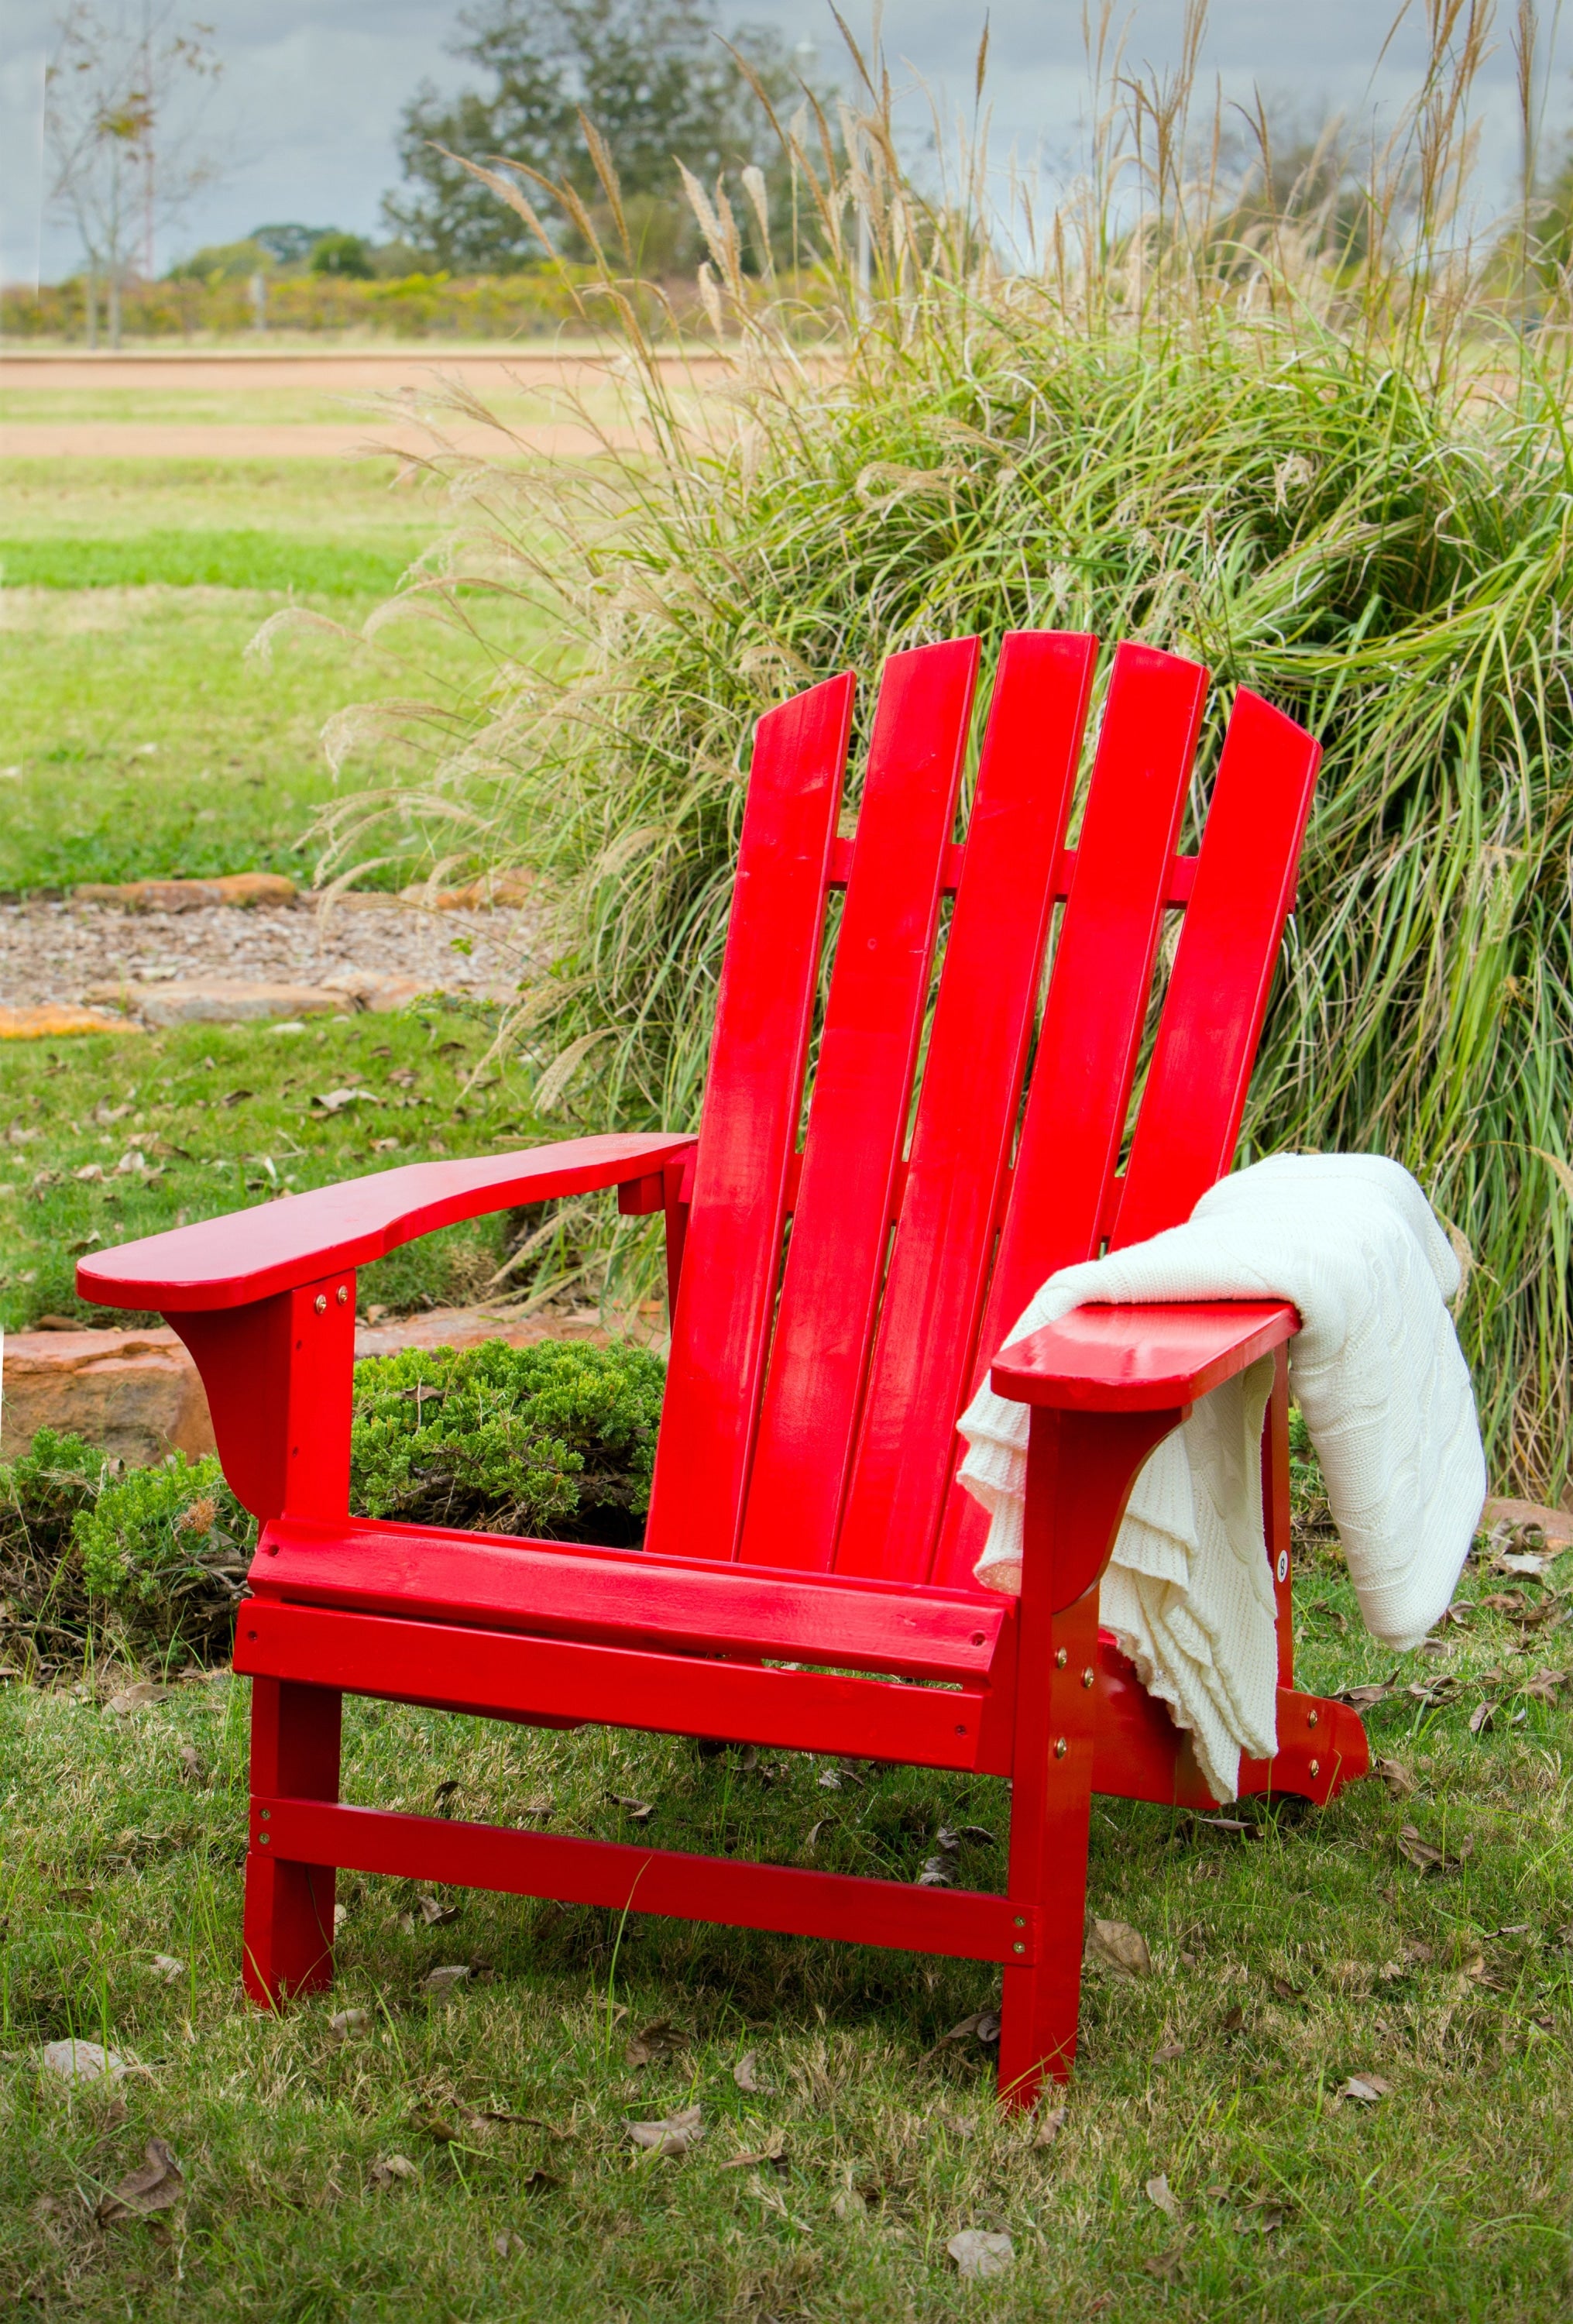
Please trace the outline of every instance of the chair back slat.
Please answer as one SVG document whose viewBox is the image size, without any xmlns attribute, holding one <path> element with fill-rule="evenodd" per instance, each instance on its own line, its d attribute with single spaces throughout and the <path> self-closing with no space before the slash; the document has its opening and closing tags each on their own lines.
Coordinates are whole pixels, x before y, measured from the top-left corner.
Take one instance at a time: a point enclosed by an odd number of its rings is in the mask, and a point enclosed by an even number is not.
<svg viewBox="0 0 1573 2324">
<path fill-rule="evenodd" d="M 787 1168 L 795 1148 L 823 924 L 825 886 L 837 826 L 855 683 L 849 674 L 823 683 L 785 703 L 761 719 L 756 739 L 718 1001 L 704 1117 L 653 1484 L 648 1546 L 663 1554 L 724 1559 L 735 1557 L 779 1268 Z"/>
<path fill-rule="evenodd" d="M 886 663 L 820 1045 L 796 1201 L 747 1499 L 741 1555 L 747 1563 L 828 1569 L 832 1560 L 888 1245 L 891 1216 L 928 993 L 941 893 L 954 818 L 978 661 L 977 640 L 960 640 L 895 656 Z"/>
<path fill-rule="evenodd" d="M 1106 1200 L 1117 1168 L 1147 1007 L 1173 853 L 1205 698 L 1208 674 L 1197 665 L 1148 648 L 1127 644 L 1117 652 L 1078 844 L 1077 862 L 1055 951 L 1005 1220 L 963 1408 L 1015 1318 L 1050 1273 L 1097 1253 Z M 982 1511 L 953 1483 L 949 1493 L 933 1578 L 965 1582 L 982 1545 Z"/>
<path fill-rule="evenodd" d="M 1320 746 L 1303 729 L 1243 688 L 1234 703 L 1212 792 L 1192 894 L 1182 925 L 1109 1242 L 1117 1248 L 1148 1237 L 1188 1217 L 1196 1202 L 1231 1166 L 1284 925 L 1293 899 L 1297 862 L 1320 757 Z"/>
<path fill-rule="evenodd" d="M 835 1554 L 838 1572 L 924 1580 L 952 1466 L 955 1417 L 966 1388 L 1021 1093 L 1068 810 L 1076 778 L 1096 656 L 1092 637 L 1034 632 L 1007 635 L 1001 650 L 923 1076 L 903 1199 L 881 1306 L 853 1472 Z"/>
</svg>

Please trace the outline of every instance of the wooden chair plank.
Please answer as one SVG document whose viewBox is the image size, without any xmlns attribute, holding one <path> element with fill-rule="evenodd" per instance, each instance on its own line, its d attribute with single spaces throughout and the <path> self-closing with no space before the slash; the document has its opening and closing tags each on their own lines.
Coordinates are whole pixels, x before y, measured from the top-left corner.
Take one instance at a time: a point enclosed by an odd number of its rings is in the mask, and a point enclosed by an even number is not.
<svg viewBox="0 0 1573 2324">
<path fill-rule="evenodd" d="M 896 1173 L 905 1143 L 911 1087 L 925 1009 L 944 864 L 954 817 L 980 649 L 971 638 L 890 658 L 876 716 L 814 1084 L 799 1187 L 744 1522 L 741 1556 L 749 1564 L 829 1568 L 833 1554 L 887 1250 Z"/>
<path fill-rule="evenodd" d="M 1014 1606 L 965 1593 L 892 1587 L 835 1576 L 766 1572 L 701 1560 L 665 1560 L 649 1554 L 354 1518 L 329 1525 L 285 1518 L 266 1527 L 248 1579 L 255 1595 L 424 1619 L 445 1619 L 544 1635 L 662 1644 L 697 1653 L 741 1653 L 915 1677 L 976 1683 L 989 1677 L 1013 1624 Z"/>
<path fill-rule="evenodd" d="M 998 1254 L 985 1305 L 969 1397 L 1026 1301 L 1049 1274 L 1096 1253 L 1105 1197 L 1117 1165 L 1138 1054 L 1174 848 L 1205 698 L 1208 673 L 1197 665 L 1143 646 L 1124 644 L 1117 653 L 1078 844 L 1078 859 L 1053 961 Z M 952 1482 L 934 1573 L 960 1585 L 970 1572 L 987 1529 L 982 1511 Z"/>
<path fill-rule="evenodd" d="M 1112 1247 L 1142 1240 L 1188 1217 L 1196 1202 L 1231 1166 L 1284 924 L 1293 899 L 1296 866 L 1320 762 L 1320 744 L 1256 696 L 1241 689 L 1233 706 L 1210 802 L 1191 900 L 1187 908 L 1129 1156 L 1121 1201 L 1108 1237 Z"/>
<path fill-rule="evenodd" d="M 837 1572 L 921 1579 L 927 1572 L 952 1462 L 954 1419 L 966 1387 L 1028 1051 L 1068 811 L 1080 758 L 1096 654 L 1096 640 L 1081 634 L 1012 633 L 1002 648 L 924 1074 L 904 1196 L 887 1279 L 851 1485 L 836 1552 Z"/>
<path fill-rule="evenodd" d="M 647 1533 L 651 1549 L 724 1559 L 735 1556 L 779 1265 L 786 1167 L 795 1148 L 824 913 L 824 885 L 836 830 L 855 684 L 850 674 L 818 686 L 767 714 L 756 738 L 721 986 Z"/>
</svg>

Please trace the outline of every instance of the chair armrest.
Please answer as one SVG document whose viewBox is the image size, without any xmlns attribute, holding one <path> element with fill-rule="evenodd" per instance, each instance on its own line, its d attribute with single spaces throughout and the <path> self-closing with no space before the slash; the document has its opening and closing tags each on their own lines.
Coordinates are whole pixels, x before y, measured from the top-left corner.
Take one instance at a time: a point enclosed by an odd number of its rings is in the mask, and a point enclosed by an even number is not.
<svg viewBox="0 0 1573 2324">
<path fill-rule="evenodd" d="M 1002 1351 L 990 1370 L 992 1389 L 1007 1399 L 1072 1412 L 1134 1413 L 1184 1408 L 1292 1336 L 1302 1327 L 1296 1308 L 1283 1302 L 1214 1301 L 1192 1303 L 1084 1305 Z"/>
<path fill-rule="evenodd" d="M 655 1178 L 693 1151 L 694 1138 L 663 1134 L 610 1134 L 567 1140 L 511 1154 L 400 1167 L 295 1195 L 93 1254 L 77 1268 L 78 1294 L 100 1305 L 179 1314 L 242 1307 L 343 1270 L 356 1268 L 413 1240 L 462 1220 L 522 1204 Z"/>
</svg>

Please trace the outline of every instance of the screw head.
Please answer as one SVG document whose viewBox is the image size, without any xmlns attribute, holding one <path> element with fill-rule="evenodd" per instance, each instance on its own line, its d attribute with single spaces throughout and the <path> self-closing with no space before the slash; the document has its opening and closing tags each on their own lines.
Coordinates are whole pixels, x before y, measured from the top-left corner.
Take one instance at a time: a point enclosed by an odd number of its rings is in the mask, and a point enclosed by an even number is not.
<svg viewBox="0 0 1573 2324">
<path fill-rule="evenodd" d="M 1095 1679 L 1094 1670 L 1090 1666 L 1083 1670 L 1081 1676 L 1081 1684 L 1084 1689 L 1090 1689 L 1093 1686 Z"/>
<path fill-rule="evenodd" d="M 1019 1955 L 1025 1952 L 1025 1944 L 1020 1941 L 1016 1941 L 1013 1945 L 1013 1952 Z"/>
<path fill-rule="evenodd" d="M 1062 1759 L 1067 1755 L 1068 1744 L 1066 1738 L 1062 1737 L 1056 1741 L 1054 1748 L 1054 1755 L 1057 1759 Z"/>
<path fill-rule="evenodd" d="M 1309 1774 L 1313 1779 L 1320 1775 L 1320 1761 L 1313 1758 L 1309 1764 Z"/>
<path fill-rule="evenodd" d="M 348 1296 L 347 1286 L 341 1285 L 338 1288 L 336 1294 L 337 1304 L 342 1306 L 347 1303 Z"/>
<path fill-rule="evenodd" d="M 1056 1651 L 1055 1659 L 1055 1667 L 1062 1669 L 1065 1667 L 1068 1661 L 1068 1651 L 1062 1647 Z"/>
<path fill-rule="evenodd" d="M 269 1844 L 270 1833 L 263 1831 L 259 1834 L 259 1845 L 265 1846 Z"/>
<path fill-rule="evenodd" d="M 1320 1715 L 1319 1711 L 1312 1709 L 1308 1715 L 1308 1727 L 1313 1729 L 1319 1724 Z"/>
<path fill-rule="evenodd" d="M 1014 1920 L 1014 1925 L 1018 1928 L 1025 1928 L 1026 1923 L 1024 1916 L 1016 1916 Z"/>
<path fill-rule="evenodd" d="M 326 1313 L 327 1304 L 326 1295 L 318 1294 L 316 1297 L 314 1303 L 314 1310 L 318 1315 Z"/>
<path fill-rule="evenodd" d="M 260 1812 L 261 1821 L 266 1822 L 271 1821 L 271 1811 L 263 1810 Z"/>
</svg>

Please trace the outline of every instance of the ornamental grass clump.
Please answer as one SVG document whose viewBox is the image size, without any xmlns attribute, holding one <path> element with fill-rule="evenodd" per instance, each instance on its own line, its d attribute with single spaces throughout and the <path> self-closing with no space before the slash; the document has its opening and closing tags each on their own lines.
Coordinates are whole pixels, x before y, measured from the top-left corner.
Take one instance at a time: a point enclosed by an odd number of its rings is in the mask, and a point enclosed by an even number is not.
<svg viewBox="0 0 1573 2324">
<path fill-rule="evenodd" d="M 878 65 L 833 138 L 804 115 L 783 126 L 818 281 L 812 303 L 741 264 L 754 186 L 689 189 L 711 253 L 700 283 L 728 383 L 703 394 L 658 357 L 620 281 L 610 226 L 598 304 L 639 440 L 609 438 L 594 462 L 455 463 L 470 533 L 446 572 L 414 580 L 394 609 L 476 622 L 481 589 L 528 597 L 550 613 L 555 655 L 495 671 L 483 697 L 397 709 L 426 765 L 402 793 L 342 802 L 332 830 L 339 868 L 425 846 L 433 869 L 529 862 L 557 918 L 557 954 L 508 1028 L 536 1065 L 538 1109 L 585 1129 L 696 1127 L 753 726 L 781 696 L 849 665 L 860 674 L 860 738 L 886 656 L 955 632 L 980 632 L 987 671 L 1006 630 L 1053 625 L 1145 641 L 1207 663 L 1215 687 L 1190 830 L 1199 824 L 1225 711 L 1243 683 L 1319 734 L 1326 750 L 1291 929 L 1253 1084 L 1241 1157 L 1292 1148 L 1388 1152 L 1412 1169 L 1475 1261 L 1460 1317 L 1496 1478 L 1554 1495 L 1573 1447 L 1573 1326 L 1565 1166 L 1573 1112 L 1573 451 L 1567 422 L 1567 284 L 1526 336 L 1510 236 L 1471 248 L 1458 227 L 1487 12 L 1466 0 L 1431 0 L 1431 51 L 1404 124 L 1379 152 L 1322 143 L 1287 184 L 1265 121 L 1232 170 L 1223 126 L 1190 120 L 1200 12 L 1191 10 L 1180 71 L 1154 85 L 1100 60 L 1107 96 L 1084 183 L 1052 215 L 997 230 L 976 158 L 956 192 L 925 198 L 902 170 Z M 530 202 L 499 166 L 489 181 L 517 207 Z M 585 1266 L 616 1255 L 610 1225 Z"/>
</svg>

